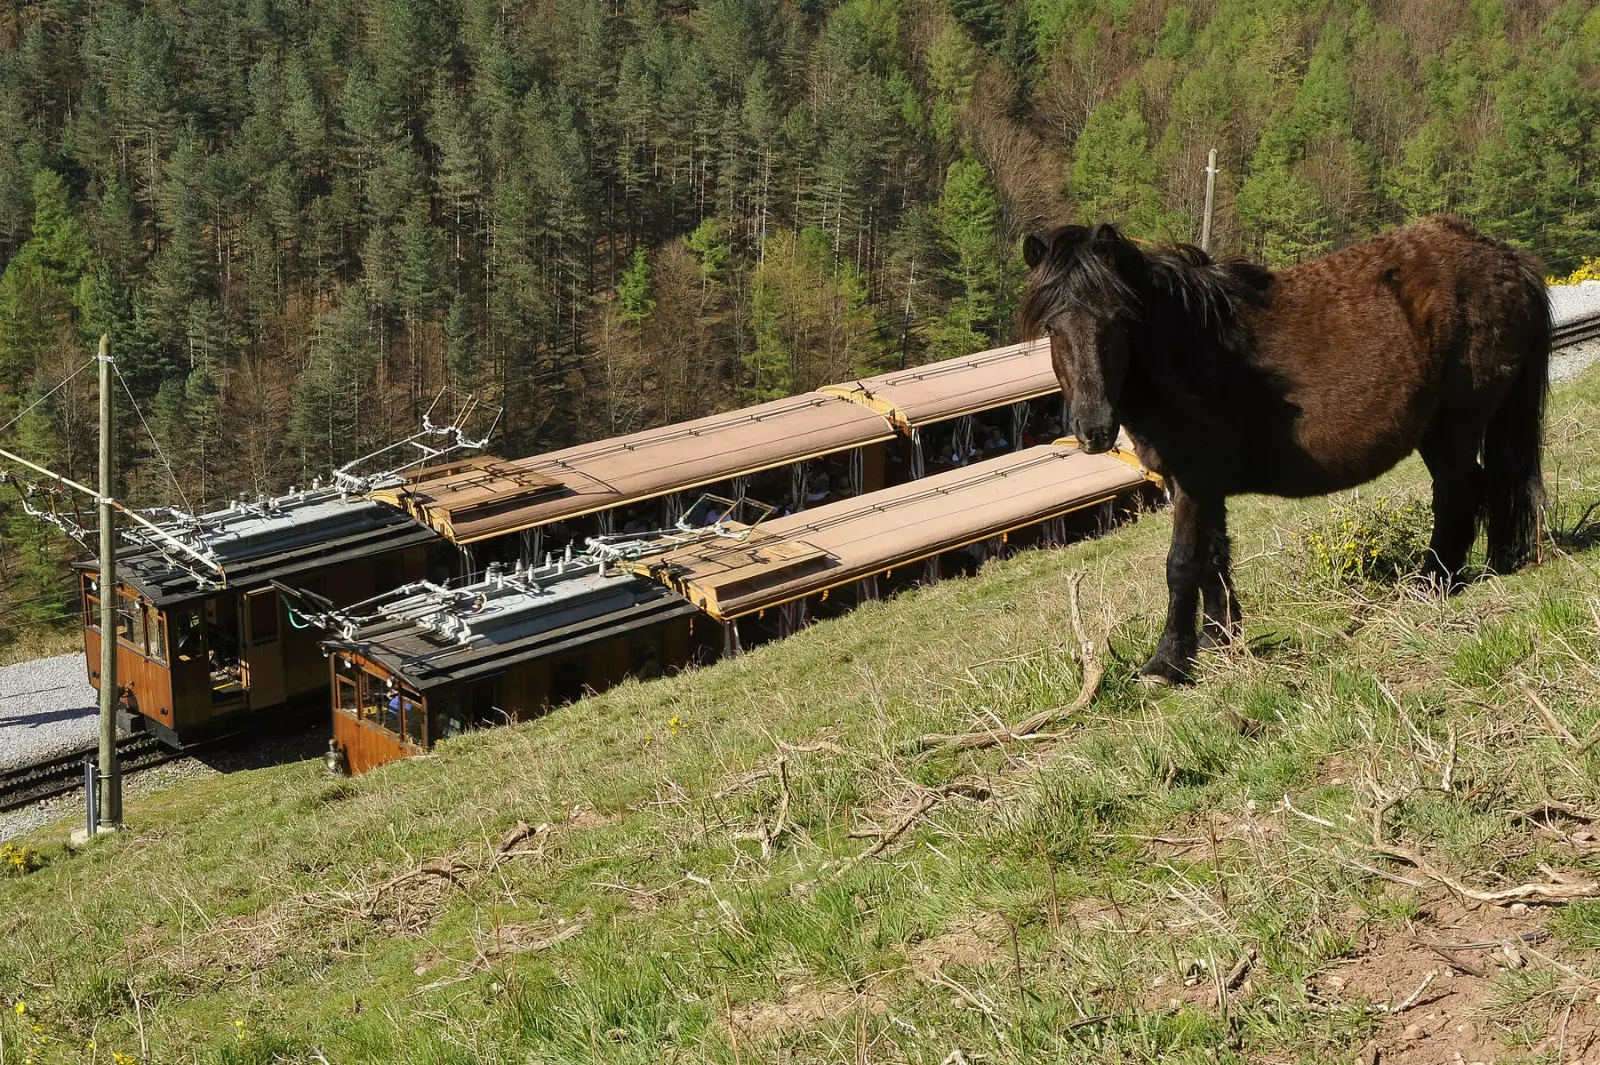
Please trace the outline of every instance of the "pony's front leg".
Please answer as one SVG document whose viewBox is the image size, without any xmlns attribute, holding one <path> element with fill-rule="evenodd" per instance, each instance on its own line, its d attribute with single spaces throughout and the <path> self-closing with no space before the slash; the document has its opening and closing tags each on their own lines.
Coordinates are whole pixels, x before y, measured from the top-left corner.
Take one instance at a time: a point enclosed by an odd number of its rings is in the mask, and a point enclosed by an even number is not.
<svg viewBox="0 0 1600 1065">
<path fill-rule="evenodd" d="M 1209 564 L 1213 536 L 1223 512 L 1222 503 L 1198 500 L 1174 483 L 1174 528 L 1167 561 L 1169 605 L 1165 628 L 1154 656 L 1141 668 L 1141 676 L 1151 682 L 1173 684 L 1187 682 L 1197 647 L 1196 619 L 1201 581 Z"/>
<path fill-rule="evenodd" d="M 1203 612 L 1202 632 L 1199 645 L 1202 649 L 1230 644 L 1241 634 L 1241 610 L 1234 588 L 1231 571 L 1231 546 L 1226 527 L 1225 505 L 1219 513 L 1211 533 L 1211 550 L 1201 581 Z"/>
</svg>

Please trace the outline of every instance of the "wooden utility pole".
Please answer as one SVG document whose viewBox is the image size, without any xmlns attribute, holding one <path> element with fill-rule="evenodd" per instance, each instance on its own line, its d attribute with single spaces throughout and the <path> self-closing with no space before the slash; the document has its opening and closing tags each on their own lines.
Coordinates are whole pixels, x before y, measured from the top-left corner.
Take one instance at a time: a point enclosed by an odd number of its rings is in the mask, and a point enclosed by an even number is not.
<svg viewBox="0 0 1600 1065">
<path fill-rule="evenodd" d="M 1208 153 L 1203 219 L 1200 243 L 1201 250 L 1209 252 L 1213 214 L 1215 181 L 1217 170 L 1217 151 L 1213 148 Z"/>
<path fill-rule="evenodd" d="M 99 691 L 98 816 L 99 825 L 114 829 L 121 824 L 121 783 L 116 751 L 116 713 L 118 705 L 117 658 L 117 624 L 118 584 L 115 565 L 114 444 L 113 360 L 109 352 L 109 337 L 103 334 L 99 343 L 99 489 L 97 502 L 99 511 L 99 571 L 101 650 L 100 687 Z"/>
</svg>

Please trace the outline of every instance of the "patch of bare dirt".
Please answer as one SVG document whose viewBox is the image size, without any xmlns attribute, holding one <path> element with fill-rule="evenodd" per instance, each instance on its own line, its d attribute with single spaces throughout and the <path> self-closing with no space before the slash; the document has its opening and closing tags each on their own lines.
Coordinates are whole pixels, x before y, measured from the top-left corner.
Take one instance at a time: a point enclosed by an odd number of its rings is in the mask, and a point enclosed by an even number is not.
<svg viewBox="0 0 1600 1065">
<path fill-rule="evenodd" d="M 1125 909 L 1119 909 L 1110 903 L 1093 897 L 1081 897 L 1066 904 L 1062 909 L 1062 925 L 1075 931 L 1081 935 L 1091 934 L 1106 928 L 1126 927 L 1131 919 Z"/>
<path fill-rule="evenodd" d="M 841 1016 L 853 1009 L 864 1007 L 874 1012 L 880 1012 L 886 1007 L 880 1000 L 840 988 L 820 988 L 797 984 L 788 988 L 782 998 L 776 1001 L 739 1004 L 731 1006 L 729 1019 L 738 1037 L 757 1043 L 770 1042 L 793 1030 Z"/>
<path fill-rule="evenodd" d="M 1164 975 L 1158 977 L 1141 997 L 1141 1008 L 1146 1012 L 1174 1011 L 1183 1008 L 1217 1011 L 1216 985 L 1210 974 L 1206 973 L 1200 976 L 1176 980 Z M 1248 993 L 1249 987 L 1243 990 Z"/>
<path fill-rule="evenodd" d="M 1186 1007 L 1215 1011 L 1219 1009 L 1219 987 L 1224 989 L 1230 1004 L 1248 1001 L 1254 989 L 1250 976 L 1258 960 L 1257 952 L 1251 949 L 1244 956 L 1215 958 L 1189 958 L 1182 963 L 1182 971 L 1175 976 L 1165 973 L 1158 976 L 1141 997 L 1141 1007 L 1149 1013 Z"/>
<path fill-rule="evenodd" d="M 908 960 L 915 975 L 924 979 L 931 979 L 947 966 L 966 966 L 983 964 L 1007 957 L 1009 952 L 1009 927 L 999 914 L 981 913 L 958 921 L 942 933 L 914 944 L 908 951 Z"/>
<path fill-rule="evenodd" d="M 566 827 L 582 829 L 589 829 L 613 826 L 620 823 L 622 819 L 619 814 L 604 814 L 587 805 L 580 805 L 573 808 L 570 815 L 565 822 Z"/>
<path fill-rule="evenodd" d="M 1517 912 L 1493 907 L 1467 907 L 1451 896 L 1441 895 L 1429 901 L 1408 932 L 1369 929 L 1353 957 L 1307 980 L 1308 997 L 1329 1007 L 1367 1004 L 1387 1013 L 1362 1060 L 1381 1060 L 1385 1065 L 1496 1062 L 1529 1049 L 1507 1045 L 1503 1036 L 1509 1034 L 1486 1013 L 1493 981 L 1503 970 L 1538 964 L 1523 938 L 1540 935 L 1540 911 Z M 1592 995 L 1581 1006 L 1566 1013 L 1564 1026 L 1553 1025 L 1540 1053 L 1561 1052 L 1560 1062 L 1600 1060 Z"/>
</svg>

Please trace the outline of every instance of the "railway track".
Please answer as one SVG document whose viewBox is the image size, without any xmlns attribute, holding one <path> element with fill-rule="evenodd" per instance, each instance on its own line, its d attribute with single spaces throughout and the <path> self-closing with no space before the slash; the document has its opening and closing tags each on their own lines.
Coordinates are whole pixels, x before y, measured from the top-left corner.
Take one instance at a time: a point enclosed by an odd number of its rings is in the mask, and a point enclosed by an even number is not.
<svg viewBox="0 0 1600 1065">
<path fill-rule="evenodd" d="M 1558 349 L 1589 340 L 1600 339 L 1600 313 L 1582 316 L 1555 327 L 1552 333 L 1552 347 Z"/>
<path fill-rule="evenodd" d="M 60 755 L 0 771 L 0 812 L 13 810 L 81 789 L 84 778 L 84 760 L 97 756 L 98 744 L 81 747 Z M 186 752 L 165 747 L 151 734 L 136 734 L 119 738 L 117 744 L 121 772 L 125 776 L 183 757 Z"/>
</svg>

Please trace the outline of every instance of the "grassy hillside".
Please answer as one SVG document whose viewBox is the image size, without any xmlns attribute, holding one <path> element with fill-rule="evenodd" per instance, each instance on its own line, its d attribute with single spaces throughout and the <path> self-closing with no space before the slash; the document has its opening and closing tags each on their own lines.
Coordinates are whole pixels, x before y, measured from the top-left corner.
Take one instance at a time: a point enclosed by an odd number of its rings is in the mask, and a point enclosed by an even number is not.
<svg viewBox="0 0 1600 1065">
<path fill-rule="evenodd" d="M 1550 894 L 1598 893 L 1596 748 L 1578 748 L 1599 719 L 1600 559 L 1576 521 L 1600 490 L 1600 375 L 1558 393 L 1549 429 L 1558 536 L 1540 568 L 1438 602 L 1380 578 L 1414 557 L 1426 525 L 1421 468 L 1412 462 L 1354 500 L 1239 502 L 1233 523 L 1251 650 L 1206 657 L 1199 686 L 1159 693 L 1132 679 L 1161 616 L 1167 516 L 1158 514 L 1099 542 L 1021 556 L 966 579 L 877 605 L 700 673 L 619 689 L 516 729 L 478 735 L 350 782 L 328 781 L 313 762 L 198 782 L 133 804 L 130 833 L 74 855 L 40 838 L 37 871 L 0 880 L 0 1061 L 298 1062 L 1319 1061 L 1573 1060 L 1600 1052 L 1592 949 L 1600 947 L 1600 901 L 1485 906 L 1462 897 L 1534 883 Z M 1052 724 L 1048 736 L 989 749 L 915 756 L 906 744 L 924 733 L 980 729 L 1073 701 L 1079 689 L 1066 591 L 1079 572 L 1085 629 L 1110 636 L 1106 679 L 1088 709 Z"/>
</svg>

